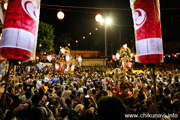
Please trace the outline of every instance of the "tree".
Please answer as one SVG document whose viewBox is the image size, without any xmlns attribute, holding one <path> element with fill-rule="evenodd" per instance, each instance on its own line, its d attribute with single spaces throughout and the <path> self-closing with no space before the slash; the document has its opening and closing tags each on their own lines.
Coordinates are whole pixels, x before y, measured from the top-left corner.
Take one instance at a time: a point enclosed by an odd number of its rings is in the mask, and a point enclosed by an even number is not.
<svg viewBox="0 0 180 120">
<path fill-rule="evenodd" d="M 38 33 L 37 48 L 36 52 L 38 55 L 41 51 L 45 51 L 47 52 L 55 49 L 53 47 L 54 43 L 54 36 L 55 38 L 54 33 L 54 29 L 52 25 L 46 23 L 40 22 L 39 23 L 39 29 Z"/>
<path fill-rule="evenodd" d="M 54 42 L 55 44 L 54 45 L 55 53 L 58 54 L 60 49 L 60 46 L 64 47 L 68 46 L 68 43 L 70 43 L 72 48 L 72 44 L 71 43 L 72 43 L 72 39 L 70 33 L 64 33 L 59 36 L 55 36 L 55 41 Z"/>
</svg>

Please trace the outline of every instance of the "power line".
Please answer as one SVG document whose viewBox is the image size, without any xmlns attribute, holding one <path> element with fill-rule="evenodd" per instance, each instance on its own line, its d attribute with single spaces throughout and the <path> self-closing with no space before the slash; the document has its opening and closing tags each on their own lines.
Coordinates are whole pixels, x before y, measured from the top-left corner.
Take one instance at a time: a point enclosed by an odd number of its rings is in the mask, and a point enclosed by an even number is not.
<svg viewBox="0 0 180 120">
<path fill-rule="evenodd" d="M 58 5 L 54 5 L 40 4 L 43 6 L 54 7 L 65 8 L 69 8 L 82 9 L 89 9 L 102 10 L 132 10 L 129 8 L 107 8 L 93 7 L 88 7 L 74 6 L 68 6 Z"/>
<path fill-rule="evenodd" d="M 42 6 L 53 7 L 64 8 L 68 8 L 81 9 L 88 9 L 101 10 L 115 10 L 119 11 L 119 10 L 123 11 L 132 10 L 129 8 L 108 8 L 94 7 L 89 7 L 75 6 L 71 6 L 57 5 L 53 5 L 41 4 Z M 159 10 L 180 10 L 180 8 L 162 8 Z"/>
</svg>

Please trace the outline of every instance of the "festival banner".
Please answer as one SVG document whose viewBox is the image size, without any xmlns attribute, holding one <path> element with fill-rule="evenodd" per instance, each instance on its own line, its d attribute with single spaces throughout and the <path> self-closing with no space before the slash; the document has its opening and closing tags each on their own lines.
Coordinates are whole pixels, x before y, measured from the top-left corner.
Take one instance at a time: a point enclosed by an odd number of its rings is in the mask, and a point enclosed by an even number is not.
<svg viewBox="0 0 180 120">
<path fill-rule="evenodd" d="M 131 6 L 134 24 L 135 33 L 136 43 L 136 50 L 138 61 L 139 62 L 143 64 L 155 63 L 159 63 L 163 61 L 163 46 L 161 30 L 160 11 L 160 9 L 159 0 L 130 0 L 130 4 Z"/>
<path fill-rule="evenodd" d="M 40 5 L 40 0 L 9 0 L 8 2 L 8 6 L 5 18 L 4 25 L 2 32 L 2 43 L 0 47 L 2 57 L 9 59 L 22 60 L 22 61 L 30 59 L 30 58 L 35 50 L 36 49 L 37 37 L 38 25 L 39 21 Z"/>
</svg>

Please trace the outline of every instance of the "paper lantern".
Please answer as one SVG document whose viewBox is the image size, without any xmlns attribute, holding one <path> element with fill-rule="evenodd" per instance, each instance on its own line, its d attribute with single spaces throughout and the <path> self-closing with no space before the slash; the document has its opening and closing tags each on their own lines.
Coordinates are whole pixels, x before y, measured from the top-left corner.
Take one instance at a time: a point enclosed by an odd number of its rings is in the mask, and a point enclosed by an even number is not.
<svg viewBox="0 0 180 120">
<path fill-rule="evenodd" d="M 37 39 L 36 34 L 37 36 L 37 31 L 39 18 L 40 2 L 40 0 L 9 0 L 5 19 L 4 23 L 4 27 L 2 31 L 2 43 L 0 47 L 2 52 L 1 53 L 2 57 L 6 58 L 7 59 L 14 59 L 24 61 L 24 60 L 28 60 L 31 56 L 31 54 L 34 50 L 36 46 Z"/>
<path fill-rule="evenodd" d="M 95 17 L 95 20 L 98 22 L 102 23 L 103 22 L 103 18 L 101 14 L 97 14 Z"/>
<path fill-rule="evenodd" d="M 143 64 L 155 63 L 159 63 L 163 61 L 163 47 L 161 29 L 160 15 L 159 0 L 145 0 L 147 1 L 141 0 L 130 0 L 132 12 L 133 14 L 134 25 L 136 41 L 136 49 L 138 61 L 139 62 Z"/>
<path fill-rule="evenodd" d="M 57 14 L 58 19 L 62 20 L 64 17 L 65 16 L 63 12 L 61 11 L 60 10 Z"/>
</svg>

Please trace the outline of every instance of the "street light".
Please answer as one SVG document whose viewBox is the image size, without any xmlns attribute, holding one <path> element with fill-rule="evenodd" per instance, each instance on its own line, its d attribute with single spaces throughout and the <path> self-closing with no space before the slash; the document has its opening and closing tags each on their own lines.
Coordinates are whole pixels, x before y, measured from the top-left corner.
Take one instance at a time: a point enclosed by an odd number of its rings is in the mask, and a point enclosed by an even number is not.
<svg viewBox="0 0 180 120">
<path fill-rule="evenodd" d="M 96 21 L 102 24 L 104 24 L 104 27 L 105 31 L 104 29 L 105 33 L 105 55 L 106 61 L 108 56 L 107 53 L 107 26 L 112 24 L 112 19 L 110 18 L 105 18 L 105 19 L 101 16 L 100 18 L 100 14 L 97 14 L 95 18 L 99 18 L 97 19 L 96 20 Z"/>
<path fill-rule="evenodd" d="M 105 21 L 106 26 L 107 25 L 111 25 L 112 23 L 112 19 L 110 18 L 106 18 Z"/>
</svg>

